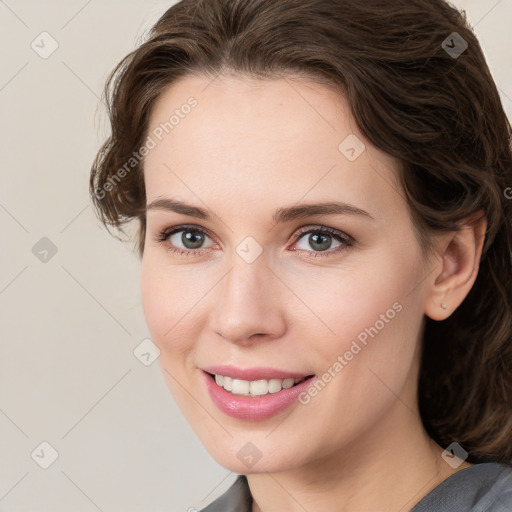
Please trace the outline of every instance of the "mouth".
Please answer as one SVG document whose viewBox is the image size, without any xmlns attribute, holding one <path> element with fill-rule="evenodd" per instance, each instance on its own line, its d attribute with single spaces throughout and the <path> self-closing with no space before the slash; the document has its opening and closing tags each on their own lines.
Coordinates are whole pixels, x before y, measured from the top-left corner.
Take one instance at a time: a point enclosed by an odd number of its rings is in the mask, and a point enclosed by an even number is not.
<svg viewBox="0 0 512 512">
<path fill-rule="evenodd" d="M 233 395 L 253 397 L 279 393 L 284 390 L 289 389 L 298 385 L 305 381 L 314 377 L 314 375 L 309 375 L 298 378 L 293 378 L 289 377 L 280 379 L 280 378 L 249 380 L 239 379 L 224 375 L 210 373 L 205 371 L 205 372 L 217 385 Z"/>
<path fill-rule="evenodd" d="M 219 365 L 201 369 L 208 394 L 214 405 L 223 413 L 239 420 L 248 421 L 267 420 L 283 412 L 298 403 L 300 394 L 305 392 L 316 378 L 315 375 L 275 368 L 262 367 L 242 368 L 229 365 Z"/>
</svg>

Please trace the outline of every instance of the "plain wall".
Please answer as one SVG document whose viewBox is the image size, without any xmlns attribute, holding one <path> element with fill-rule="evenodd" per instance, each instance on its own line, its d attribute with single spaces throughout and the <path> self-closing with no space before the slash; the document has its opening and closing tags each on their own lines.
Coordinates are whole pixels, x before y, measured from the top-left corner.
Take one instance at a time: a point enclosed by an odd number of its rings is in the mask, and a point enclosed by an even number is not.
<svg viewBox="0 0 512 512">
<path fill-rule="evenodd" d="M 199 509 L 225 491 L 236 477 L 209 456 L 179 412 L 166 386 L 157 361 L 145 367 L 132 352 L 149 335 L 143 315 L 139 289 L 139 261 L 130 244 L 124 244 L 109 236 L 94 217 L 87 190 L 91 162 L 108 132 L 104 108 L 99 100 L 107 75 L 117 62 L 138 44 L 148 29 L 173 2 L 167 1 L 6 0 L 0 2 L 0 131 L 1 163 L 0 211 L 1 243 L 0 289 L 1 341 L 0 376 L 0 510 L 50 512 L 134 511 L 175 512 Z M 512 119 L 511 30 L 512 0 L 460 0 L 452 3 L 465 10 L 482 44 L 508 115 Z M 39 466 L 51 457 L 51 449 L 40 443 L 47 442 L 58 452 L 58 458 L 47 470 Z M 51 41 L 42 31 L 47 31 L 59 46 L 47 59 L 36 53 L 51 50 Z"/>
</svg>

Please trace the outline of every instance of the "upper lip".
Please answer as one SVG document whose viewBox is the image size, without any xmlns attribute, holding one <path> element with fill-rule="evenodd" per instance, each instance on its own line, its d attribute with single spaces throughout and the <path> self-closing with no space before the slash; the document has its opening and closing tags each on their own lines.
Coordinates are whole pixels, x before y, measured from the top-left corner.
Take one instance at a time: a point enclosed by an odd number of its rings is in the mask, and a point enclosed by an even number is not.
<svg viewBox="0 0 512 512">
<path fill-rule="evenodd" d="M 209 366 L 200 368 L 204 371 L 211 374 L 226 376 L 236 379 L 251 381 L 256 380 L 284 379 L 289 378 L 298 379 L 313 375 L 309 373 L 296 372 L 274 368 L 263 367 L 243 368 L 239 368 L 227 365 L 220 365 L 216 366 Z"/>
</svg>

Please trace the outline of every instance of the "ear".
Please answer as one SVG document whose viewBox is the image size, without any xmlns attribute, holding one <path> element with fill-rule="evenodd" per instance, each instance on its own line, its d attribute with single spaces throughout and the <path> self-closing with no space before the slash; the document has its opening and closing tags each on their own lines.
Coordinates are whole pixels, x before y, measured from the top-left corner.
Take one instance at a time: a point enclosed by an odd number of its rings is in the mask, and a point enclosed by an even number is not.
<svg viewBox="0 0 512 512">
<path fill-rule="evenodd" d="M 440 235 L 436 240 L 436 255 L 430 268 L 431 283 L 427 293 L 425 307 L 425 314 L 433 320 L 443 320 L 450 316 L 453 312 L 463 301 L 471 289 L 477 276 L 487 227 L 487 222 L 483 211 L 479 211 L 460 222 L 461 230 Z"/>
</svg>

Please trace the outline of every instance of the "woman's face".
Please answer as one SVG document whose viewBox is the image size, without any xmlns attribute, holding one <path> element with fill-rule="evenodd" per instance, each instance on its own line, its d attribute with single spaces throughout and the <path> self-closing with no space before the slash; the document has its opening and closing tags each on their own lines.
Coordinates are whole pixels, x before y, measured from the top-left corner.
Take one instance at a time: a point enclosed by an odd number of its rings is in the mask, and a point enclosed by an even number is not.
<svg viewBox="0 0 512 512">
<path fill-rule="evenodd" d="M 148 133 L 152 140 L 144 168 L 148 210 L 141 283 L 144 309 L 151 336 L 161 352 L 159 359 L 164 377 L 180 409 L 206 448 L 220 464 L 238 473 L 280 471 L 318 462 L 334 453 L 365 453 L 407 427 L 415 416 L 419 343 L 429 278 L 409 213 L 396 177 L 397 162 L 373 146 L 361 135 L 344 99 L 326 87 L 294 78 L 259 81 L 224 75 L 215 80 L 189 75 L 165 90 L 152 114 Z M 224 375 L 217 384 L 209 374 Z M 313 376 L 289 389 L 297 379 Z"/>
</svg>

